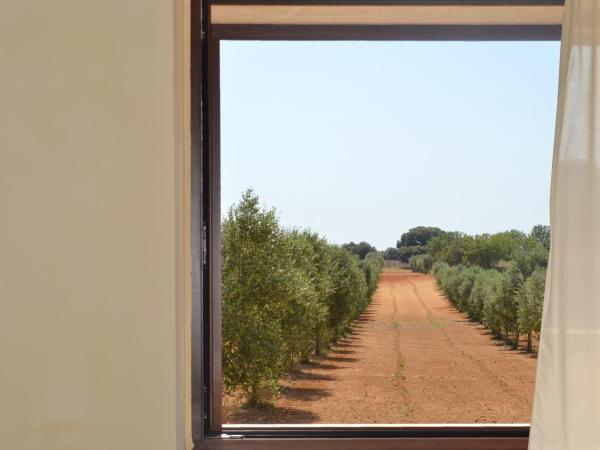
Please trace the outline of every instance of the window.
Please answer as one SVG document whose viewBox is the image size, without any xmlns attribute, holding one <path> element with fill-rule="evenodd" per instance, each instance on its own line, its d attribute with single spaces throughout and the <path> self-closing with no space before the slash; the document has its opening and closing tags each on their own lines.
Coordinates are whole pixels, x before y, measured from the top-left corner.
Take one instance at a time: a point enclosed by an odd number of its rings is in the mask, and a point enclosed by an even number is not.
<svg viewBox="0 0 600 450">
<path fill-rule="evenodd" d="M 203 126 L 204 146 L 200 148 L 200 134 L 194 136 L 195 159 L 193 180 L 196 191 L 195 199 L 203 208 L 193 210 L 196 262 L 195 266 L 193 342 L 194 429 L 195 441 L 201 448 L 246 447 L 259 448 L 307 447 L 304 439 L 311 438 L 311 448 L 361 447 L 368 448 L 451 448 L 526 448 L 527 426 L 462 425 L 422 424 L 395 426 L 269 426 L 224 427 L 221 412 L 221 362 L 220 353 L 221 331 L 220 288 L 220 224 L 222 215 L 218 150 L 220 146 L 219 98 L 218 93 L 220 42 L 226 40 L 377 40 L 558 40 L 560 33 L 560 8 L 557 2 L 539 2 L 541 6 L 528 2 L 528 6 L 500 5 L 493 11 L 484 7 L 459 5 L 441 6 L 444 2 L 400 2 L 386 11 L 371 6 L 359 12 L 351 7 L 315 6 L 285 10 L 285 6 L 272 7 L 248 5 L 240 6 L 213 4 L 208 36 L 202 49 L 208 53 L 203 74 L 209 83 L 204 85 Z M 200 77 L 198 60 L 193 60 L 192 74 Z M 206 242 L 203 253 L 198 251 L 202 240 Z M 426 7 L 415 3 L 430 3 Z M 202 94 L 195 89 L 194 95 Z"/>
</svg>

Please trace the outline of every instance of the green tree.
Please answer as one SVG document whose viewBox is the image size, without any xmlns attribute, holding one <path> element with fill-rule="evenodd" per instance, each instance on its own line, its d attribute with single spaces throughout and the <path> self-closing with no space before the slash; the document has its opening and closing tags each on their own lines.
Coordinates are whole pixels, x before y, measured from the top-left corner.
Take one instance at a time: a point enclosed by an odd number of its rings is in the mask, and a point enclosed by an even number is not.
<svg viewBox="0 0 600 450">
<path fill-rule="evenodd" d="M 454 305 L 458 307 L 459 299 L 459 289 L 462 281 L 461 276 L 464 267 L 459 265 L 460 266 L 449 266 L 441 273 L 441 277 L 439 281 L 440 287 L 446 296 L 450 301 Z"/>
<path fill-rule="evenodd" d="M 518 316 L 519 326 L 523 333 L 527 333 L 527 352 L 532 352 L 532 335 L 535 334 L 539 336 L 541 325 L 545 287 L 546 271 L 545 267 L 536 270 L 525 282 L 518 296 Z"/>
<path fill-rule="evenodd" d="M 468 314 L 472 319 L 477 312 L 473 311 L 473 306 L 470 301 L 471 297 L 471 294 L 478 276 L 484 270 L 477 266 L 472 266 L 470 267 L 466 267 L 461 271 L 460 282 L 457 289 L 458 297 L 457 303 L 459 310 Z"/>
<path fill-rule="evenodd" d="M 442 229 L 435 227 L 420 226 L 412 228 L 407 232 L 402 234 L 400 239 L 397 243 L 397 248 L 403 247 L 422 246 L 426 246 L 431 239 L 438 235 L 442 233 Z"/>
<path fill-rule="evenodd" d="M 477 321 L 484 322 L 484 310 L 486 302 L 494 297 L 499 280 L 501 276 L 497 270 L 492 269 L 486 270 L 479 268 L 479 272 L 476 276 L 469 298 L 469 313 L 470 317 Z"/>
<path fill-rule="evenodd" d="M 486 280 L 487 284 L 485 288 L 485 293 L 486 295 L 484 299 L 482 323 L 497 337 L 501 338 L 503 329 L 501 299 L 503 286 L 506 286 L 507 273 L 501 273 L 495 270 L 488 270 L 487 272 L 489 278 Z"/>
<path fill-rule="evenodd" d="M 290 251 L 274 210 L 261 209 L 257 196 L 250 190 L 243 194 L 241 201 L 230 209 L 222 225 L 222 302 L 223 332 L 222 341 L 223 363 L 223 380 L 225 388 L 241 388 L 246 394 L 250 405 L 262 401 L 264 389 L 273 389 L 284 367 L 286 346 L 282 325 L 282 320 L 286 314 L 288 296 L 298 284 L 290 270 Z"/>
<path fill-rule="evenodd" d="M 511 263 L 518 268 L 524 278 L 531 276 L 533 272 L 540 268 L 544 268 L 547 266 L 549 254 L 548 250 L 536 239 L 530 237 L 522 241 L 513 251 L 511 257 Z"/>
<path fill-rule="evenodd" d="M 286 242 L 288 246 L 289 261 L 286 261 L 286 269 L 292 273 L 286 273 L 287 282 L 293 283 L 286 299 L 286 306 L 282 321 L 287 356 L 288 368 L 292 368 L 296 357 L 307 361 L 314 347 L 315 339 L 319 325 L 324 321 L 328 314 L 327 296 L 333 291 L 329 281 L 323 274 L 318 272 L 317 264 L 319 255 L 315 252 L 314 237 L 310 233 L 296 230 L 292 230 L 285 233 Z"/>
<path fill-rule="evenodd" d="M 441 288 L 440 281 L 444 278 L 447 271 L 450 267 L 449 264 L 443 261 L 435 261 L 432 267 L 431 273 L 436 280 L 439 288 L 440 287 Z"/>
<path fill-rule="evenodd" d="M 512 336 L 514 348 L 518 347 L 520 332 L 518 321 L 518 295 L 524 281 L 521 272 L 513 265 L 507 272 L 503 273 L 496 295 L 495 299 L 498 310 L 495 312 L 500 325 L 504 331 L 506 339 L 509 340 Z"/>
<path fill-rule="evenodd" d="M 436 227 L 431 227 L 420 226 L 409 229 L 409 231 L 401 235 L 401 239 L 397 241 L 397 246 L 398 252 L 395 252 L 396 259 L 408 263 L 411 258 L 418 255 L 426 254 L 428 250 L 427 244 L 431 239 L 440 234 L 442 230 Z"/>
<path fill-rule="evenodd" d="M 371 246 L 368 242 L 362 241 L 357 244 L 353 242 L 347 243 L 342 246 L 351 253 L 357 256 L 361 260 L 365 258 L 368 253 L 377 251 L 375 247 Z"/>
<path fill-rule="evenodd" d="M 428 273 L 431 271 L 433 263 L 433 258 L 428 254 L 418 255 L 412 256 L 409 260 L 409 264 L 412 271 L 417 272 L 424 273 Z"/>
<path fill-rule="evenodd" d="M 546 225 L 535 225 L 530 232 L 530 236 L 539 242 L 549 251 L 550 245 L 550 227 Z"/>
<path fill-rule="evenodd" d="M 401 253 L 399 249 L 394 247 L 389 247 L 384 251 L 383 256 L 385 260 L 401 260 Z"/>
<path fill-rule="evenodd" d="M 469 236 L 465 238 L 465 252 L 463 258 L 463 262 L 468 265 L 477 265 L 483 268 L 493 268 L 502 260 L 508 261 L 515 248 L 525 239 L 525 235 L 521 232 L 514 230 L 498 233 L 492 235 L 486 234 L 477 235 L 472 237 Z"/>
<path fill-rule="evenodd" d="M 436 261 L 441 261 L 451 265 L 456 265 L 462 263 L 465 250 L 465 244 L 466 234 L 459 232 L 444 232 L 431 239 L 428 244 L 428 251 Z"/>
<path fill-rule="evenodd" d="M 426 254 L 429 248 L 425 245 L 416 245 L 418 246 L 401 247 L 397 249 L 400 255 L 400 261 L 407 262 L 409 261 L 411 257 L 419 255 Z"/>
<path fill-rule="evenodd" d="M 330 311 L 330 307 L 334 293 L 334 283 L 332 270 L 332 254 L 331 247 L 325 239 L 321 238 L 318 234 L 309 232 L 303 232 L 304 238 L 313 246 L 313 257 L 310 265 L 307 269 L 315 290 L 318 296 L 318 303 L 325 308 L 325 314 L 319 314 L 314 332 L 315 338 L 314 348 L 317 355 L 321 355 L 323 347 L 328 343 L 328 324 Z"/>
<path fill-rule="evenodd" d="M 365 259 L 369 261 L 373 261 L 380 269 L 383 268 L 384 260 L 383 254 L 380 252 L 376 251 L 372 251 L 366 255 Z"/>
<path fill-rule="evenodd" d="M 376 289 L 379 278 L 383 265 L 384 260 L 382 255 L 378 252 L 371 252 L 366 255 L 365 259 L 360 261 L 360 266 L 362 269 L 364 274 L 367 287 L 367 295 L 369 298 L 372 296 Z"/>
<path fill-rule="evenodd" d="M 329 325 L 332 335 L 332 339 L 336 340 L 344 334 L 353 320 L 357 318 L 368 302 L 370 300 L 367 295 L 367 286 L 364 273 L 359 266 L 358 260 L 355 256 L 345 249 L 341 247 L 332 247 L 332 268 L 334 284 L 334 291 L 330 306 Z"/>
</svg>

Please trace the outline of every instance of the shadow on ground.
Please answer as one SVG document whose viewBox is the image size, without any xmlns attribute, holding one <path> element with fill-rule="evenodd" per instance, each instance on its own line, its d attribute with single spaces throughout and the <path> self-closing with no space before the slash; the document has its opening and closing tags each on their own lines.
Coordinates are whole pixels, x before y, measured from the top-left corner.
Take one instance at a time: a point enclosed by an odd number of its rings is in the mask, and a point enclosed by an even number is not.
<svg viewBox="0 0 600 450">
<path fill-rule="evenodd" d="M 358 361 L 358 358 L 352 357 L 337 356 L 331 355 L 333 356 L 328 356 L 323 360 L 325 361 L 329 361 L 343 363 L 349 363 Z"/>
<path fill-rule="evenodd" d="M 281 396 L 286 398 L 290 398 L 295 400 L 306 401 L 314 401 L 331 395 L 331 393 L 328 389 L 312 388 L 305 388 L 299 387 L 287 386 L 282 389 Z"/>
<path fill-rule="evenodd" d="M 234 424 L 257 424 L 280 423 L 318 423 L 320 420 L 319 416 L 309 411 L 299 409 L 279 407 L 270 405 L 250 408 L 241 408 L 230 414 L 227 419 L 227 423 Z"/>
<path fill-rule="evenodd" d="M 293 381 L 301 380 L 322 381 L 333 381 L 337 378 L 331 375 L 311 372 L 295 371 L 290 374 L 289 378 Z M 315 364 L 305 364 L 305 366 L 313 368 L 319 368 L 324 369 L 323 365 Z"/>
</svg>

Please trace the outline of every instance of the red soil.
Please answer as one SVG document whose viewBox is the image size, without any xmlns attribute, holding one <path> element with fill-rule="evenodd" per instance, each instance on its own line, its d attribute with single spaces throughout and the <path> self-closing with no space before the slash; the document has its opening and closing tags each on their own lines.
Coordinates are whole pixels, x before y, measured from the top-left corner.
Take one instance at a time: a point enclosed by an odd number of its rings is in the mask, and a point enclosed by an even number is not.
<svg viewBox="0 0 600 450">
<path fill-rule="evenodd" d="M 512 350 L 492 338 L 486 330 L 453 308 L 439 292 L 431 276 L 396 270 L 382 272 L 378 288 L 371 303 L 354 326 L 351 334 L 333 347 L 326 357 L 318 358 L 281 381 L 282 390 L 273 407 L 229 410 L 224 418 L 226 423 L 507 423 L 529 422 L 536 358 L 523 352 Z"/>
</svg>

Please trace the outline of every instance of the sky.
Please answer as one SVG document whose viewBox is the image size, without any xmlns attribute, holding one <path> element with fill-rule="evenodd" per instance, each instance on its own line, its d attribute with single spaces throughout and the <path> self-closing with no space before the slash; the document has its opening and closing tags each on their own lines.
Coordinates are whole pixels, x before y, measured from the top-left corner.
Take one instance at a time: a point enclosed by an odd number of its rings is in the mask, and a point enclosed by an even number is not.
<svg viewBox="0 0 600 450">
<path fill-rule="evenodd" d="M 548 224 L 548 207 L 558 78 L 559 42 L 357 42 L 222 41 L 221 46 L 221 180 L 223 214 L 240 199 L 242 192 L 251 187 L 266 207 L 275 207 L 283 225 L 310 228 L 334 243 L 367 241 L 381 250 L 394 246 L 402 233 L 415 226 L 424 225 L 474 234 L 514 229 L 529 231 L 534 224 Z"/>
</svg>

